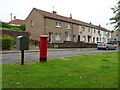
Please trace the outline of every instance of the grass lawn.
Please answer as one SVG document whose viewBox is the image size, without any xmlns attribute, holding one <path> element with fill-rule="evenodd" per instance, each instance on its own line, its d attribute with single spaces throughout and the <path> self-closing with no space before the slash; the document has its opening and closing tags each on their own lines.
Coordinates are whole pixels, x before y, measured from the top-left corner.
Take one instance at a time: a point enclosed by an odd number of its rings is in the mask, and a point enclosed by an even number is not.
<svg viewBox="0 0 120 90">
<path fill-rule="evenodd" d="M 44 63 L 40 63 L 36 61 L 32 62 L 26 62 L 23 66 L 19 64 L 7 64 L 2 66 L 3 72 L 2 70 L 3 76 L 3 88 L 118 88 L 118 53 L 103 53 L 105 54 L 87 55 L 75 56 L 58 59 L 51 59 L 47 61 L 49 62 Z"/>
</svg>

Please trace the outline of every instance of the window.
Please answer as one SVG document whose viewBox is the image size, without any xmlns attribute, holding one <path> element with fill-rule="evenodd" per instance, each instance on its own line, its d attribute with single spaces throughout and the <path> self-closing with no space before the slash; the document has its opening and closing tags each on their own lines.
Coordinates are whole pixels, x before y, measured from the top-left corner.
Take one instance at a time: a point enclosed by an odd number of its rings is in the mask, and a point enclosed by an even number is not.
<svg viewBox="0 0 120 90">
<path fill-rule="evenodd" d="M 100 40 L 101 42 L 101 37 Z"/>
<path fill-rule="evenodd" d="M 52 33 L 49 33 L 48 36 L 49 36 L 48 41 L 50 43 L 52 43 Z"/>
<path fill-rule="evenodd" d="M 66 37 L 66 41 L 71 41 L 71 38 L 69 34 L 67 33 L 69 32 L 65 32 Z"/>
<path fill-rule="evenodd" d="M 97 41 L 99 41 L 99 38 L 97 36 Z"/>
<path fill-rule="evenodd" d="M 98 31 L 98 34 L 100 34 L 100 31 Z"/>
<path fill-rule="evenodd" d="M 95 42 L 95 37 L 93 37 L 93 42 Z"/>
<path fill-rule="evenodd" d="M 96 32 L 95 28 L 94 30 L 94 34 Z"/>
<path fill-rule="evenodd" d="M 31 28 L 33 25 L 33 21 L 31 19 Z"/>
<path fill-rule="evenodd" d="M 61 23 L 60 22 L 56 22 L 56 27 L 61 27 Z"/>
<path fill-rule="evenodd" d="M 108 33 L 108 37 L 109 35 L 111 33 Z"/>
<path fill-rule="evenodd" d="M 86 36 L 83 36 L 83 41 L 86 41 Z"/>
<path fill-rule="evenodd" d="M 72 27 L 69 23 L 67 26 L 67 29 L 71 29 Z"/>
<path fill-rule="evenodd" d="M 81 31 L 85 31 L 85 27 L 80 28 L 83 30 Z"/>
<path fill-rule="evenodd" d="M 56 33 L 55 38 L 55 40 L 60 41 L 61 40 L 60 35 L 60 33 Z"/>
<path fill-rule="evenodd" d="M 90 28 L 88 28 L 88 32 L 90 32 Z"/>
</svg>

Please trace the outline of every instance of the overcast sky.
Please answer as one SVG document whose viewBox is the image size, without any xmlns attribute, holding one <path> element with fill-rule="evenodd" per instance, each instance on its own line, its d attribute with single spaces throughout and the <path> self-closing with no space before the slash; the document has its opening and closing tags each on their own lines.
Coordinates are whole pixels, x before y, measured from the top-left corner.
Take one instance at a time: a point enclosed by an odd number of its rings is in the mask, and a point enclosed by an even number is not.
<svg viewBox="0 0 120 90">
<path fill-rule="evenodd" d="M 5 22 L 9 22 L 11 20 L 10 15 L 10 13 L 12 13 L 14 17 L 15 15 L 17 19 L 26 19 L 26 18 L 31 11 L 34 7 L 36 8 L 50 12 L 53 12 L 51 11 L 56 10 L 57 12 L 57 14 L 68 17 L 70 16 L 70 13 L 72 13 L 73 20 L 74 19 L 75 19 L 86 22 L 93 22 L 91 23 L 97 25 L 101 24 L 101 26 L 106 28 L 109 29 L 113 29 L 113 25 L 108 24 L 108 25 L 105 24 L 110 23 L 109 17 L 110 18 L 114 16 L 113 12 L 110 8 L 114 7 L 116 4 L 118 0 L 0 0 L 0 20 Z M 53 7 L 54 5 L 54 9 Z"/>
</svg>

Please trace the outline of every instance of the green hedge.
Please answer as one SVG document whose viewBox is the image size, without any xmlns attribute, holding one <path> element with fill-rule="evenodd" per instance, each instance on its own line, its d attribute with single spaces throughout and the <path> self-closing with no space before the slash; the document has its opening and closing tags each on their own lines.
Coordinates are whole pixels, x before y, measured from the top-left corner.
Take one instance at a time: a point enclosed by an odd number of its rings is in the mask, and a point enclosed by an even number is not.
<svg viewBox="0 0 120 90">
<path fill-rule="evenodd" d="M 11 48 L 15 43 L 15 39 L 13 37 L 9 36 L 5 36 L 5 37 L 0 38 L 1 41 L 2 39 L 2 49 L 7 49 L 7 50 L 11 49 Z"/>
</svg>

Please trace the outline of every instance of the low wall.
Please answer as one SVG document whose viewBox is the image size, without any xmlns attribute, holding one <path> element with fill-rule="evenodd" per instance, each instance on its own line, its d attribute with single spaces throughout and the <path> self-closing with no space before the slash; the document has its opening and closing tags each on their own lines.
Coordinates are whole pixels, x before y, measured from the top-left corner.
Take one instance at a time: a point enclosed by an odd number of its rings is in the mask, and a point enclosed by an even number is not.
<svg viewBox="0 0 120 90">
<path fill-rule="evenodd" d="M 97 46 L 97 44 L 93 43 L 88 43 L 74 42 L 70 42 L 68 43 L 52 43 L 48 44 L 48 47 L 51 48 L 96 48 Z"/>
<path fill-rule="evenodd" d="M 16 38 L 18 36 L 25 36 L 29 38 L 30 37 L 30 33 L 25 31 L 20 31 L 8 30 L 0 30 L 0 32 L 2 35 L 3 36 L 10 36 Z"/>
<path fill-rule="evenodd" d="M 97 44 L 93 43 L 77 42 L 66 42 L 62 43 L 48 43 L 48 48 L 96 48 L 97 46 Z M 31 40 L 30 39 L 30 43 L 35 45 L 38 46 L 39 46 L 39 41 Z"/>
</svg>

